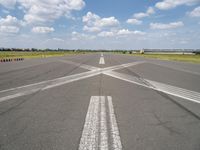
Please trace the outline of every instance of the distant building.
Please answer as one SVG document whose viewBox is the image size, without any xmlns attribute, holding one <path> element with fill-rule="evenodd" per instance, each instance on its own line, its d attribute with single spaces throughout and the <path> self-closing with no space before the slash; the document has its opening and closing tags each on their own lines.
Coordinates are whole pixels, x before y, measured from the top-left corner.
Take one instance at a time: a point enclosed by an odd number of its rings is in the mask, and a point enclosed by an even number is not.
<svg viewBox="0 0 200 150">
<path fill-rule="evenodd" d="M 140 49 L 140 54 L 144 54 L 145 50 L 143 48 L 141 51 Z"/>
</svg>

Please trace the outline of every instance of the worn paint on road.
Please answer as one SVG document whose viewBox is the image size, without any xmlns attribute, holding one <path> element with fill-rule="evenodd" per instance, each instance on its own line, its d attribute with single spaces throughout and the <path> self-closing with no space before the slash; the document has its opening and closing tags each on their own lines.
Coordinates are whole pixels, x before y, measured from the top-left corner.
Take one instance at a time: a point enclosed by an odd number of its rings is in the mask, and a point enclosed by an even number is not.
<svg viewBox="0 0 200 150">
<path fill-rule="evenodd" d="M 90 105 L 89 103 L 88 111 L 86 117 L 83 131 L 79 146 L 79 150 L 99 150 L 97 149 L 103 150 L 107 150 L 111 148 L 114 150 L 122 150 L 122 146 L 118 128 L 114 111 L 114 109 L 112 101 L 112 97 L 110 96 L 104 97 L 106 96 L 92 96 L 90 100 Z"/>
</svg>

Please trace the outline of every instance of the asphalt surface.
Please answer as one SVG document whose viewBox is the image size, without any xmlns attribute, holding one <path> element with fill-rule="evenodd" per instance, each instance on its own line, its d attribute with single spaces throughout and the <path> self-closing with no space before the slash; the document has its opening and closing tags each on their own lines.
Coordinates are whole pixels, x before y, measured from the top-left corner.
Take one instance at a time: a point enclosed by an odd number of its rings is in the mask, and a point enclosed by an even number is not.
<svg viewBox="0 0 200 150">
<path fill-rule="evenodd" d="M 0 63 L 0 150 L 81 150 L 85 149 L 117 150 L 196 150 L 200 150 L 200 65 L 194 64 L 150 59 L 126 55 L 94 53 L 96 54 L 88 54 L 72 56 L 25 60 L 21 62 L 5 63 Z M 100 61 L 100 57 L 103 57 L 105 64 Z M 112 71 L 109 67 L 118 66 L 113 69 Z"/>
</svg>

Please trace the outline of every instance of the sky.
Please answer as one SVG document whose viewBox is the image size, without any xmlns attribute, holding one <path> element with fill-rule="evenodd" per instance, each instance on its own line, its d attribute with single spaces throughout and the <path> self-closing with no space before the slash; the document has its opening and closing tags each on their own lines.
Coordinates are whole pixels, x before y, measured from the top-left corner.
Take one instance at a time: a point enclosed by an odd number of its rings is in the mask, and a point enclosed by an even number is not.
<svg viewBox="0 0 200 150">
<path fill-rule="evenodd" d="M 59 48 L 66 49 L 139 49 L 145 48 L 152 49 L 170 49 L 178 48 L 185 49 L 200 49 L 200 0 L 0 0 L 0 47 L 15 48 L 48 48 L 55 49 Z"/>
</svg>

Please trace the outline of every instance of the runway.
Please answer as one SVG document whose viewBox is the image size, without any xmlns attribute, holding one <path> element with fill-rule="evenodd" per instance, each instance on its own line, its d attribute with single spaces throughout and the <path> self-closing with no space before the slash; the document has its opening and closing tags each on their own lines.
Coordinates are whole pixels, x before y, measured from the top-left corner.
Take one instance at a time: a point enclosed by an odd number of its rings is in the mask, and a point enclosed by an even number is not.
<svg viewBox="0 0 200 150">
<path fill-rule="evenodd" d="M 64 150 L 68 149 L 73 150 L 144 150 L 170 150 L 196 150 L 200 148 L 200 65 L 170 61 L 164 61 L 133 56 L 108 53 L 94 53 L 71 56 L 24 60 L 23 62 L 5 63 L 0 64 L 0 149 L 5 150 Z"/>
</svg>

